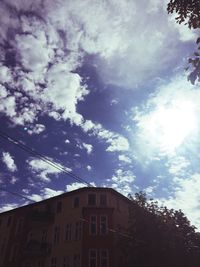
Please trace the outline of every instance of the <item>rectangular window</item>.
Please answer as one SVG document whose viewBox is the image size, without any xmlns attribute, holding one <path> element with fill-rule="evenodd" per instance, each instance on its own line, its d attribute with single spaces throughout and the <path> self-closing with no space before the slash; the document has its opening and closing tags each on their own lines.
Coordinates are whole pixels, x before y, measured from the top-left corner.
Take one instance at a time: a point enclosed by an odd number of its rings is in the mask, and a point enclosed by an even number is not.
<svg viewBox="0 0 200 267">
<path fill-rule="evenodd" d="M 96 194 L 89 194 L 88 197 L 88 205 L 95 206 L 96 204 Z"/>
<path fill-rule="evenodd" d="M 4 254 L 6 247 L 6 243 L 7 241 L 5 237 L 2 242 L 1 249 L 0 253 L 1 252 L 3 254 Z"/>
<path fill-rule="evenodd" d="M 107 206 L 107 195 L 105 194 L 100 194 L 100 205 L 103 206 Z"/>
<path fill-rule="evenodd" d="M 89 251 L 89 267 L 97 267 L 97 250 L 92 249 L 90 250 Z"/>
<path fill-rule="evenodd" d="M 60 233 L 60 227 L 59 226 L 55 226 L 54 231 L 54 245 L 59 243 Z"/>
<path fill-rule="evenodd" d="M 51 267 L 57 267 L 57 259 L 58 258 L 55 257 L 51 258 Z"/>
<path fill-rule="evenodd" d="M 62 209 L 62 202 L 60 201 L 58 202 L 57 203 L 57 213 L 61 213 Z"/>
<path fill-rule="evenodd" d="M 7 227 L 9 227 L 10 226 L 12 217 L 10 215 L 7 221 Z"/>
<path fill-rule="evenodd" d="M 24 220 L 22 218 L 18 220 L 16 228 L 16 234 L 19 234 L 23 229 Z"/>
<path fill-rule="evenodd" d="M 97 217 L 95 215 L 91 215 L 90 218 L 90 234 L 92 235 L 96 235 L 97 233 Z"/>
<path fill-rule="evenodd" d="M 44 267 L 44 261 L 40 261 L 42 260 L 38 261 L 38 267 Z"/>
<path fill-rule="evenodd" d="M 105 215 L 101 215 L 100 218 L 100 234 L 104 235 L 107 234 L 108 227 L 107 224 L 107 216 Z"/>
<path fill-rule="evenodd" d="M 101 250 L 100 253 L 100 267 L 108 267 L 109 265 L 108 251 L 106 250 Z"/>
<path fill-rule="evenodd" d="M 70 267 L 70 260 L 68 256 L 64 256 L 66 257 L 63 257 L 63 267 Z"/>
<path fill-rule="evenodd" d="M 80 254 L 75 254 L 74 257 L 73 267 L 80 267 Z"/>
<path fill-rule="evenodd" d="M 80 222 L 76 222 L 75 229 L 75 240 L 80 240 L 81 238 L 82 227 L 82 223 L 79 221 Z"/>
<path fill-rule="evenodd" d="M 72 224 L 70 223 L 66 225 L 66 231 L 65 236 L 65 240 L 68 241 L 72 240 Z"/>
<path fill-rule="evenodd" d="M 75 197 L 74 200 L 74 208 L 78 208 L 79 206 L 79 197 Z"/>
<path fill-rule="evenodd" d="M 46 242 L 47 238 L 47 229 L 43 229 L 41 235 L 41 240 L 42 242 Z"/>
</svg>

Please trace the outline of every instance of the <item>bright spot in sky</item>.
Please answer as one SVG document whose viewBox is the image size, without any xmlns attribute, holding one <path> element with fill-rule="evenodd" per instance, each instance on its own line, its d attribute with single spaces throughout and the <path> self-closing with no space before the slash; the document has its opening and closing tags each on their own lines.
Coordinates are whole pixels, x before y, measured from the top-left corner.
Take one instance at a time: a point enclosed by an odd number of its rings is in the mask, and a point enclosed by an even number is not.
<svg viewBox="0 0 200 267">
<path fill-rule="evenodd" d="M 183 143 L 186 138 L 194 132 L 196 128 L 197 122 L 195 114 L 195 108 L 193 103 L 189 101 L 183 100 L 177 100 L 173 103 L 165 106 L 158 106 L 156 109 L 145 116 L 145 120 L 142 124 L 143 131 L 145 132 L 148 137 L 150 144 L 158 147 L 161 151 L 168 152 L 172 152 Z"/>
</svg>

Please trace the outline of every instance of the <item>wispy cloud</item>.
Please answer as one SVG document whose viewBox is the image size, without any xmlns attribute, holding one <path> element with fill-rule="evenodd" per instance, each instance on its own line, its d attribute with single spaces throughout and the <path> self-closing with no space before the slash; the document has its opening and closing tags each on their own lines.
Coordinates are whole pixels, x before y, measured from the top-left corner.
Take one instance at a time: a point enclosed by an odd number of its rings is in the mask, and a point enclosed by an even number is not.
<svg viewBox="0 0 200 267">
<path fill-rule="evenodd" d="M 169 197 L 161 199 L 162 202 L 166 205 L 171 208 L 178 209 L 182 209 L 191 222 L 193 224 L 200 229 L 200 216 L 199 212 L 200 204 L 199 200 L 200 198 L 200 194 L 199 190 L 200 184 L 200 173 L 196 173 L 184 179 L 176 179 L 174 185 L 175 193 Z"/>
<path fill-rule="evenodd" d="M 196 114 L 199 114 L 199 109 L 200 93 L 196 86 L 194 86 L 187 82 L 185 76 L 176 76 L 168 83 L 161 84 L 150 98 L 142 105 L 140 107 L 134 108 L 134 118 L 133 120 L 136 126 L 136 132 L 134 139 L 136 154 L 137 158 L 144 161 L 162 157 L 172 157 L 178 153 L 180 145 L 182 153 L 187 150 L 189 143 L 190 145 L 190 149 L 194 148 L 198 143 L 197 135 L 199 130 L 200 120 Z"/>
<path fill-rule="evenodd" d="M 13 158 L 9 152 L 3 152 L 2 155 L 2 160 L 5 164 L 8 170 L 12 172 L 13 172 L 17 171 L 17 167 L 15 163 Z"/>
<path fill-rule="evenodd" d="M 133 173 L 133 172 L 129 170 L 117 169 L 111 178 L 112 179 L 107 179 L 107 183 L 109 183 L 105 185 L 110 187 L 110 186 L 120 192 L 126 196 L 130 193 L 133 193 L 134 187 L 134 182 L 136 177 Z"/>
<path fill-rule="evenodd" d="M 56 168 L 44 161 L 36 158 L 32 158 L 28 160 L 27 161 L 28 165 L 32 172 L 36 174 L 42 181 L 46 182 L 50 182 L 51 180 L 51 175 L 55 175 L 56 177 L 60 172 L 61 174 L 62 170 Z M 69 168 L 65 168 L 66 170 L 71 171 L 71 169 Z M 58 165 L 62 167 L 62 166 L 58 164 Z M 52 160 L 51 158 L 50 160 Z"/>
</svg>

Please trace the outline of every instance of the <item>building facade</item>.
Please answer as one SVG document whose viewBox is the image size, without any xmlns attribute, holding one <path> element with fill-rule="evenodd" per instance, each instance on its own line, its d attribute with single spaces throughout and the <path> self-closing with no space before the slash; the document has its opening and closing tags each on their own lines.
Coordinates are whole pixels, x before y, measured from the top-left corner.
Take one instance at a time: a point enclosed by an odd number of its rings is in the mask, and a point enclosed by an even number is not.
<svg viewBox="0 0 200 267">
<path fill-rule="evenodd" d="M 128 225 L 129 211 L 130 201 L 125 197 L 116 191 L 110 188 L 92 188 L 88 187 L 79 189 L 36 203 L 31 204 L 9 211 L 0 214 L 0 267 L 114 267 L 118 266 L 119 257 L 117 241 L 120 234 Z"/>
</svg>

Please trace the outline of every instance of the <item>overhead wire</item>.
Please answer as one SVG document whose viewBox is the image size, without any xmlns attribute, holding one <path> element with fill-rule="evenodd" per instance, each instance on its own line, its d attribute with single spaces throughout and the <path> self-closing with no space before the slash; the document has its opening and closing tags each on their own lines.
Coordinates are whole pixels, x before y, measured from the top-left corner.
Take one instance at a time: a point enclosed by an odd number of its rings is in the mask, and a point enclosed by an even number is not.
<svg viewBox="0 0 200 267">
<path fill-rule="evenodd" d="M 31 202 L 35 203 L 37 202 L 19 193 L 14 192 L 1 187 L 0 190 L 1 191 L 3 191 L 11 194 L 15 196 L 17 196 L 26 200 L 31 201 Z"/>
<path fill-rule="evenodd" d="M 94 186 L 85 180 L 86 179 L 81 178 L 77 175 L 72 172 L 69 171 L 64 167 L 56 163 L 51 160 L 34 149 L 24 144 L 20 141 L 12 137 L 0 130 L 0 137 L 1 137 L 12 143 L 20 148 L 25 151 L 34 156 L 38 158 L 55 168 L 61 171 L 62 171 L 72 178 L 82 183 L 83 183 L 89 187 L 93 187 Z"/>
</svg>

